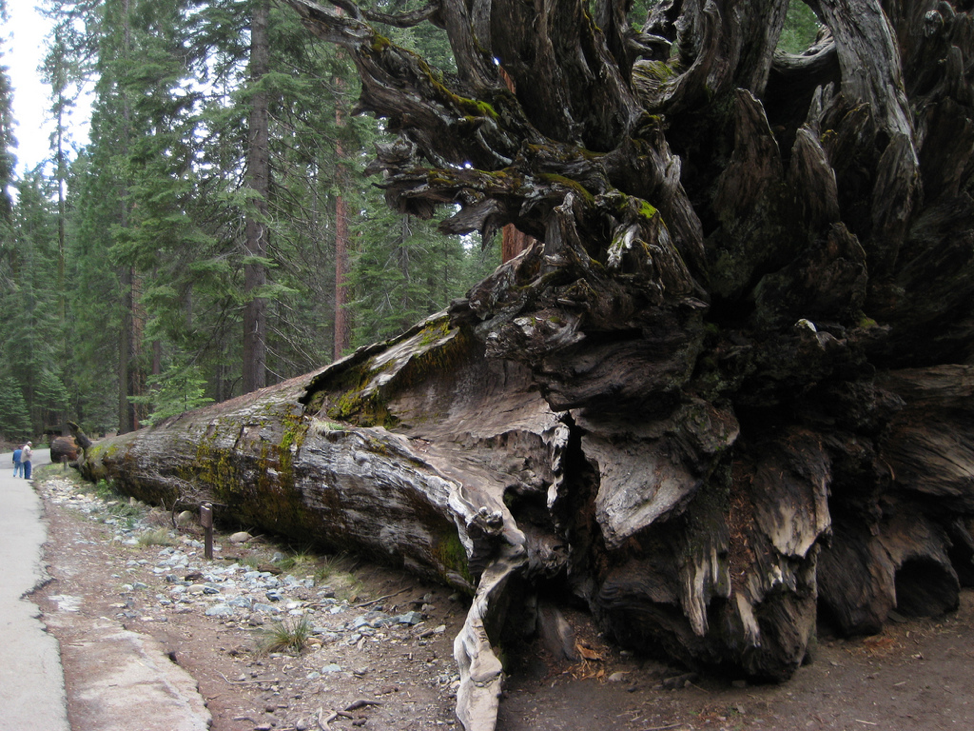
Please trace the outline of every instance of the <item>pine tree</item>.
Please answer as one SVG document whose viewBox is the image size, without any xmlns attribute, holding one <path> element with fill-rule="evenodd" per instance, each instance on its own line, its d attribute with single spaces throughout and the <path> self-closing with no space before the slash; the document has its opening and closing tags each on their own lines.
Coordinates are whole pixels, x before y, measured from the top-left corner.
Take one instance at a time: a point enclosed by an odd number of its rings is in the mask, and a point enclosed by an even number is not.
<svg viewBox="0 0 974 731">
<path fill-rule="evenodd" d="M 32 434 L 31 423 L 26 403 L 18 383 L 11 376 L 0 376 L 0 422 L 3 426 L 0 432 L 5 439 L 17 441 L 29 438 Z"/>
<path fill-rule="evenodd" d="M 67 429 L 68 411 L 70 397 L 62 379 L 58 374 L 49 369 L 43 369 L 39 375 L 35 392 L 35 404 L 45 431 L 55 431 L 59 433 L 65 433 Z"/>
<path fill-rule="evenodd" d="M 40 375 L 46 371 L 60 373 L 64 365 L 60 344 L 63 340 L 62 323 L 58 315 L 60 295 L 54 278 L 47 274 L 57 264 L 57 216 L 50 183 L 37 169 L 25 175 L 16 185 L 17 199 L 12 212 L 13 232 L 13 246 L 3 252 L 5 268 L 9 271 L 9 278 L 0 293 L 0 310 L 5 314 L 5 333 L 0 342 L 0 372 L 17 382 L 26 402 L 33 430 L 39 433 L 44 426 L 42 409 L 36 397 Z"/>
<path fill-rule="evenodd" d="M 269 95 L 264 85 L 269 69 L 269 41 L 268 36 L 269 0 L 253 0 L 251 20 L 250 73 L 247 162 L 247 186 L 252 195 L 246 214 L 244 285 L 242 388 L 245 393 L 266 386 L 266 301 L 264 289 L 267 281 L 266 260 L 268 231 L 267 218 L 270 181 L 269 136 Z"/>
<path fill-rule="evenodd" d="M 85 151 L 73 162 L 68 183 L 67 270 L 68 292 L 69 347 L 72 357 L 67 380 L 72 398 L 72 411 L 79 424 L 92 433 L 118 430 L 118 407 L 119 377 L 117 337 L 119 322 L 117 279 L 114 267 L 108 256 L 109 241 L 106 232 L 111 225 L 113 208 L 107 204 L 106 196 L 115 194 L 115 188 L 108 176 L 97 175 L 92 169 L 91 155 Z"/>
</svg>

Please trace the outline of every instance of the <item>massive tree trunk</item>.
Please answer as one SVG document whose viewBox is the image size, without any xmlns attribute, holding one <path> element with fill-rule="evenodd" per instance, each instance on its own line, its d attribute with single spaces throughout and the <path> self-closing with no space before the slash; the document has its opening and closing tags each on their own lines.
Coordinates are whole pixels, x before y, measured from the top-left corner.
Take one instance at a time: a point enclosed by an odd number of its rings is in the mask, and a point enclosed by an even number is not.
<svg viewBox="0 0 974 731">
<path fill-rule="evenodd" d="M 960 585 L 974 582 L 974 366 L 974 209 L 970 195 L 974 130 L 966 60 L 974 54 L 974 23 L 962 2 L 851 0 L 809 3 L 826 26 L 817 45 L 799 58 L 774 54 L 788 0 L 661 0 L 637 34 L 626 19 L 627 1 L 589 3 L 440 0 L 423 13 L 392 20 L 341 3 L 343 16 L 304 0 L 289 0 L 315 34 L 346 47 L 363 80 L 360 108 L 384 117 L 400 139 L 377 150 L 388 202 L 400 211 L 428 217 L 444 201 L 461 206 L 441 227 L 451 234 L 513 225 L 537 240 L 444 314 L 389 343 L 364 349 L 316 374 L 125 437 L 88 453 L 88 474 L 112 476 L 139 496 L 215 500 L 232 519 L 390 557 L 476 593 L 468 621 L 455 647 L 463 676 L 457 711 L 467 729 L 492 728 L 501 675 L 490 646 L 502 634 L 504 614 L 539 585 L 570 587 L 610 635 L 628 646 L 763 679 L 787 679 L 804 660 L 819 606 L 847 633 L 877 631 L 891 613 L 936 614 L 956 608 Z M 369 21 L 410 23 L 423 17 L 449 32 L 458 78 L 445 79 L 374 31 Z"/>
</svg>

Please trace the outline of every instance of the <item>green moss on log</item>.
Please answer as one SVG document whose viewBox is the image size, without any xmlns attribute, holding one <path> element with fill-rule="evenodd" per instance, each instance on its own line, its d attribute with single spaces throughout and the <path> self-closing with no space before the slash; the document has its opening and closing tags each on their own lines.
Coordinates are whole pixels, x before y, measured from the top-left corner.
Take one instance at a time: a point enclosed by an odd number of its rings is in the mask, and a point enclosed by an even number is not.
<svg viewBox="0 0 974 731">
<path fill-rule="evenodd" d="M 432 547 L 433 558 L 436 563 L 444 567 L 446 574 L 454 573 L 462 578 L 469 587 L 461 587 L 472 595 L 473 589 L 476 585 L 476 580 L 471 573 L 465 549 L 457 533 L 453 531 L 446 531 L 437 538 Z"/>
<path fill-rule="evenodd" d="M 310 404 L 320 404 L 329 419 L 364 426 L 382 426 L 390 430 L 400 424 L 400 417 L 389 409 L 390 400 L 403 389 L 424 381 L 438 374 L 449 373 L 469 358 L 469 337 L 462 330 L 451 326 L 447 315 L 428 320 L 422 327 L 401 342 L 403 356 L 380 361 L 373 357 L 351 364 L 330 381 L 319 385 L 324 395 L 313 394 L 309 400 Z M 380 384 L 380 377 L 385 374 L 390 377 Z"/>
</svg>

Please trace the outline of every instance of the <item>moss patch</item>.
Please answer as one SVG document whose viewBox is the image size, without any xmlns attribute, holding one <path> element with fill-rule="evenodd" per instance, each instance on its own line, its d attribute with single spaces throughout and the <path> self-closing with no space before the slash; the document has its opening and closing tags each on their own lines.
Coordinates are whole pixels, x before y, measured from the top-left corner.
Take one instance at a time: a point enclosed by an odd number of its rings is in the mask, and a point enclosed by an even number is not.
<svg viewBox="0 0 974 731">
<path fill-rule="evenodd" d="M 319 390 L 309 398 L 309 407 L 320 404 L 317 413 L 326 415 L 328 419 L 363 426 L 382 426 L 390 430 L 399 425 L 400 417 L 389 409 L 389 403 L 397 393 L 424 382 L 436 373 L 448 373 L 468 357 L 469 337 L 461 330 L 451 326 L 447 316 L 443 315 L 428 321 L 420 328 L 388 350 L 353 363 L 327 381 L 323 380 L 314 386 Z"/>
<path fill-rule="evenodd" d="M 445 568 L 446 572 L 454 572 L 463 578 L 471 587 L 476 586 L 476 580 L 471 574 L 466 553 L 458 534 L 452 530 L 442 534 L 434 544 L 432 549 L 435 562 Z"/>
</svg>

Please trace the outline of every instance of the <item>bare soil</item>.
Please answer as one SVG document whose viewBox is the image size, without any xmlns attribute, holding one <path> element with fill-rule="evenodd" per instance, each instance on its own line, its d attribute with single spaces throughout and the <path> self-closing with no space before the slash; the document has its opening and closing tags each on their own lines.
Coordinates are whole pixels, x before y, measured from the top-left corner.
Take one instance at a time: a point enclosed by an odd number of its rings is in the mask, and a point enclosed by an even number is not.
<svg viewBox="0 0 974 731">
<path fill-rule="evenodd" d="M 287 597 L 285 627 L 305 616 L 317 629 L 299 653 L 261 650 L 275 621 L 258 613 L 229 617 L 205 616 L 203 603 L 160 602 L 171 595 L 173 582 L 157 571 L 160 545 L 124 545 L 106 511 L 85 512 L 77 506 L 94 498 L 64 499 L 80 483 L 58 469 L 42 473 L 36 484 L 45 501 L 49 532 L 46 556 L 52 581 L 33 597 L 45 614 L 63 611 L 63 596 L 77 597 L 79 616 L 95 622 L 110 619 L 130 630 L 157 638 L 173 660 L 193 675 L 212 715 L 214 731 L 271 731 L 357 728 L 395 730 L 460 728 L 453 714 L 457 676 L 451 641 L 463 623 L 468 600 L 447 588 L 428 584 L 402 572 L 362 562 L 338 564 L 333 557 L 302 558 L 289 572 L 298 578 L 317 577 L 314 587 L 296 586 Z M 813 660 L 783 685 L 752 686 L 738 679 L 701 676 L 606 645 L 584 613 L 568 612 L 586 660 L 575 664 L 554 661 L 539 642 L 510 649 L 509 674 L 497 726 L 500 731 L 645 731 L 719 729 L 829 729 L 907 731 L 974 729 L 974 592 L 964 591 L 960 611 L 942 618 L 905 620 L 870 638 L 834 638 L 822 627 Z M 249 565 L 288 575 L 273 558 L 289 549 L 260 539 L 236 546 L 221 533 L 215 565 Z M 75 669 L 66 653 L 64 661 L 71 727 L 84 731 L 84 701 L 73 695 Z M 400 615 L 414 611 L 423 615 L 419 624 L 388 623 L 359 633 L 350 629 L 359 618 Z M 163 511 L 144 509 L 136 531 L 166 527 L 171 517 Z M 193 524 L 181 527 L 180 547 L 200 537 L 202 529 Z"/>
</svg>

